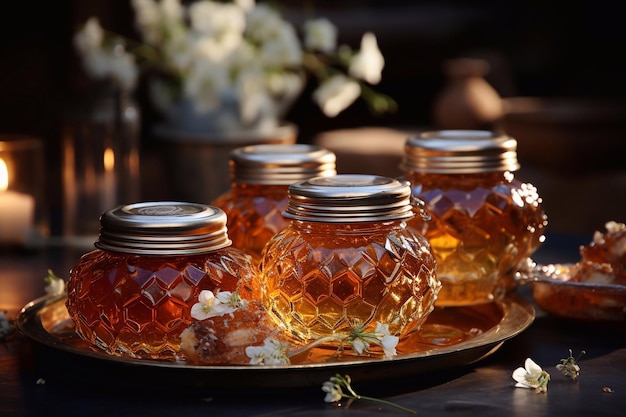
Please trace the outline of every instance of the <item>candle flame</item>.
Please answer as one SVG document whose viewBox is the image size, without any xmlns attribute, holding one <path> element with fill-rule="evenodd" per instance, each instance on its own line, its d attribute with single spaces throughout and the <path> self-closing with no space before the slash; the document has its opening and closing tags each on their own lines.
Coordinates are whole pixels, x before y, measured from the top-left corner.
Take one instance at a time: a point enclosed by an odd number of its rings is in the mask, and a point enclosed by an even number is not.
<svg viewBox="0 0 626 417">
<path fill-rule="evenodd" d="M 0 191 L 6 191 L 8 188 L 8 169 L 5 161 L 1 158 L 0 159 Z"/>
<path fill-rule="evenodd" d="M 104 154 L 103 158 L 104 168 L 106 172 L 109 172 L 113 170 L 115 162 L 115 158 L 113 150 L 110 148 L 106 148 Z"/>
</svg>

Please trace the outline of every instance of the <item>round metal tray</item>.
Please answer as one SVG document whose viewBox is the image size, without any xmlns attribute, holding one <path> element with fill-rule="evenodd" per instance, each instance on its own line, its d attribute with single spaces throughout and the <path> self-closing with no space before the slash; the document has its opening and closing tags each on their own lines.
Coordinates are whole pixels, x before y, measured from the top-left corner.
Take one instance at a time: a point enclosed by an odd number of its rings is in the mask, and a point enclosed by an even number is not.
<svg viewBox="0 0 626 417">
<path fill-rule="evenodd" d="M 456 307 L 436 308 L 420 330 L 401 340 L 397 348 L 398 355 L 391 359 L 345 355 L 338 356 L 328 355 L 328 349 L 312 352 L 303 362 L 285 366 L 223 365 L 215 366 L 199 366 L 186 363 L 124 358 L 109 355 L 102 351 L 92 349 L 75 333 L 65 307 L 65 297 L 35 299 L 23 308 L 17 318 L 17 326 L 25 335 L 62 356 L 51 357 L 48 352 L 45 361 L 54 363 L 64 374 L 75 373 L 78 379 L 88 374 L 92 379 L 103 373 L 135 385 L 183 388 L 187 387 L 225 389 L 261 388 L 265 389 L 311 387 L 318 387 L 336 373 L 347 374 L 361 382 L 390 380 L 409 377 L 470 364 L 480 360 L 495 352 L 505 341 L 515 336 L 530 326 L 536 315 L 529 302 L 517 297 L 507 298 L 501 302 L 468 307 Z"/>
</svg>

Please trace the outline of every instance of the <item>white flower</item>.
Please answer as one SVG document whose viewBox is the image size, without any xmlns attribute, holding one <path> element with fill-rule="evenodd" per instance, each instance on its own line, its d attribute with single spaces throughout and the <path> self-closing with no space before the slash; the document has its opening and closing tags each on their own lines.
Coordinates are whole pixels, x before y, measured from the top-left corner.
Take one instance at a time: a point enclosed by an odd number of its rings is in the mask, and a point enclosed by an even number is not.
<svg viewBox="0 0 626 417">
<path fill-rule="evenodd" d="M 141 34 L 144 40 L 148 43 L 153 45 L 159 43 L 162 39 L 162 33 L 160 25 L 161 19 L 161 14 L 158 6 L 155 0 L 132 0 L 132 5 L 135 15 L 135 25 L 137 29 Z"/>
<path fill-rule="evenodd" d="M 333 403 L 339 401 L 343 396 L 343 392 L 340 385 L 330 380 L 324 382 L 322 386 L 322 391 L 326 392 L 325 396 L 324 401 L 328 403 Z"/>
<path fill-rule="evenodd" d="M 136 86 L 138 77 L 138 70 L 136 65 L 134 56 L 126 52 L 122 45 L 117 45 L 113 50 L 110 59 L 108 60 L 109 64 L 109 68 L 108 70 L 112 79 L 124 90 L 128 91 L 132 90 Z"/>
<path fill-rule="evenodd" d="M 357 394 L 357 393 L 351 385 L 351 377 L 348 375 L 343 376 L 339 374 L 337 374 L 322 384 L 322 391 L 327 393 L 324 399 L 325 402 L 330 403 L 334 403 L 344 398 L 348 399 L 346 406 L 347 409 L 349 405 L 353 400 L 367 400 L 394 407 L 412 414 L 416 414 L 415 410 L 410 409 L 395 403 L 381 399 Z"/>
<path fill-rule="evenodd" d="M 367 351 L 372 343 L 383 347 L 384 357 L 388 359 L 392 358 L 397 355 L 396 348 L 399 341 L 399 338 L 390 334 L 387 324 L 384 324 L 377 322 L 374 332 L 365 332 L 363 327 L 358 326 L 353 329 L 350 335 L 346 340 L 347 343 L 351 344 L 353 350 L 354 350 L 360 355 Z"/>
<path fill-rule="evenodd" d="M 247 19 L 246 33 L 252 40 L 259 43 L 263 43 L 278 36 L 279 27 L 283 25 L 283 21 L 279 13 L 265 4 L 258 4 L 254 9 L 249 12 Z"/>
<path fill-rule="evenodd" d="M 228 32 L 243 33 L 246 25 L 246 20 L 244 10 L 236 4 L 227 4 L 206 0 L 192 3 L 189 7 L 189 15 L 191 23 L 191 27 L 202 34 L 208 36 L 221 36 Z"/>
<path fill-rule="evenodd" d="M 312 20 L 305 22 L 304 27 L 305 37 L 304 39 L 305 47 L 312 50 L 318 50 L 326 53 L 330 53 L 336 49 L 337 41 L 337 29 L 327 18 L 320 18 L 318 19 Z"/>
<path fill-rule="evenodd" d="M 87 21 L 82 29 L 78 31 L 74 37 L 74 44 L 78 51 L 82 53 L 89 53 L 92 51 L 100 49 L 103 43 L 104 37 L 104 31 L 100 25 L 99 20 L 93 16 Z"/>
<path fill-rule="evenodd" d="M 569 349 L 569 354 L 568 358 L 559 360 L 562 362 L 556 365 L 556 369 L 560 371 L 564 375 L 574 381 L 579 377 L 581 368 L 576 362 L 586 353 L 583 349 L 577 358 L 574 358 L 571 349 Z"/>
<path fill-rule="evenodd" d="M 362 37 L 360 50 L 353 56 L 349 46 L 337 47 L 337 29 L 327 18 L 316 18 L 304 22 L 302 40 L 293 25 L 275 9 L 265 4 L 257 4 L 255 0 L 204 0 L 188 2 L 181 0 L 132 0 L 136 27 L 143 42 L 126 41 L 123 37 L 104 31 L 96 17 L 89 19 L 74 38 L 75 47 L 80 52 L 86 72 L 96 78 L 110 78 L 126 91 L 135 87 L 140 69 L 149 75 L 148 85 L 159 109 L 170 115 L 171 103 L 190 102 L 200 114 L 216 111 L 221 113 L 211 118 L 223 128 L 258 128 L 276 126 L 303 89 L 307 76 L 313 76 L 321 84 L 312 97 L 327 116 L 334 117 L 350 105 L 361 95 L 375 112 L 391 111 L 395 107 L 392 99 L 370 90 L 361 90 L 360 79 L 374 84 L 380 81 L 384 61 L 373 33 L 367 33 Z M 155 77 L 164 79 L 159 86 L 153 86 Z M 239 99 L 238 108 L 231 98 Z"/>
<path fill-rule="evenodd" d="M 261 46 L 259 57 L 264 65 L 271 67 L 281 67 L 298 66 L 302 61 L 302 50 L 295 29 L 288 22 L 283 22 L 274 27 L 274 36 L 266 40 Z"/>
<path fill-rule="evenodd" d="M 83 56 L 83 63 L 86 70 L 96 78 L 101 78 L 110 77 L 123 89 L 129 91 L 133 89 L 137 82 L 138 72 L 134 56 L 126 51 L 123 44 L 118 41 L 112 47 L 104 45 L 104 32 L 97 18 L 90 18 L 82 29 L 74 37 L 74 44 L 76 48 Z"/>
<path fill-rule="evenodd" d="M 49 284 L 45 287 L 45 292 L 49 295 L 54 296 L 62 294 L 65 292 L 65 284 L 64 280 L 60 279 L 53 279 L 55 280 L 51 280 Z"/>
<path fill-rule="evenodd" d="M 360 355 L 366 350 L 369 348 L 370 344 L 361 338 L 355 338 L 351 343 L 353 349 Z"/>
<path fill-rule="evenodd" d="M 266 365 L 288 365 L 290 362 L 286 352 L 289 345 L 280 342 L 269 337 L 264 340 L 264 346 L 248 346 L 245 350 L 246 354 L 250 359 L 250 364 L 255 365 L 265 364 Z"/>
<path fill-rule="evenodd" d="M 53 271 L 49 268 L 48 275 L 43 279 L 46 284 L 44 289 L 47 294 L 51 296 L 55 296 L 63 294 L 65 291 L 65 281 L 61 278 L 55 275 Z"/>
<path fill-rule="evenodd" d="M 228 78 L 227 69 L 222 66 L 215 63 L 208 59 L 203 60 L 197 60 L 191 68 L 186 79 L 184 81 L 183 90 L 186 96 L 192 99 L 195 105 L 196 110 L 200 113 L 205 113 L 217 108 L 220 103 L 220 94 L 228 85 Z"/>
<path fill-rule="evenodd" d="M 399 337 L 391 335 L 389 332 L 388 326 L 387 324 L 377 323 L 374 333 L 378 334 L 380 338 L 380 343 L 383 348 L 385 358 L 391 358 L 397 355 L 396 348 L 399 341 Z"/>
<path fill-rule="evenodd" d="M 183 17 L 183 9 L 180 0 L 162 0 L 160 4 L 161 13 L 164 21 L 167 22 L 180 22 Z"/>
<path fill-rule="evenodd" d="M 254 9 L 255 5 L 255 0 L 234 0 L 237 5 L 243 10 L 246 12 L 249 12 Z"/>
<path fill-rule="evenodd" d="M 355 81 L 343 75 L 336 75 L 324 81 L 314 92 L 313 97 L 314 100 L 322 110 L 327 117 L 334 117 L 351 105 L 361 94 L 361 90 L 359 84 Z"/>
<path fill-rule="evenodd" d="M 378 47 L 377 40 L 374 34 L 369 31 L 362 36 L 360 51 L 353 57 L 349 67 L 349 74 L 356 78 L 361 79 L 371 84 L 378 84 L 381 79 L 382 70 L 384 66 L 384 58 Z"/>
<path fill-rule="evenodd" d="M 217 291 L 215 295 L 211 290 L 202 290 L 197 298 L 199 302 L 193 305 L 191 309 L 191 316 L 197 320 L 204 320 L 209 318 L 231 313 L 238 309 L 246 306 L 246 301 L 239 298 L 238 294 L 227 291 Z"/>
<path fill-rule="evenodd" d="M 534 388 L 538 393 L 547 392 L 547 386 L 551 376 L 531 359 L 527 358 L 525 362 L 525 368 L 519 367 L 513 372 L 512 377 L 516 382 L 516 387 L 527 388 Z"/>
</svg>

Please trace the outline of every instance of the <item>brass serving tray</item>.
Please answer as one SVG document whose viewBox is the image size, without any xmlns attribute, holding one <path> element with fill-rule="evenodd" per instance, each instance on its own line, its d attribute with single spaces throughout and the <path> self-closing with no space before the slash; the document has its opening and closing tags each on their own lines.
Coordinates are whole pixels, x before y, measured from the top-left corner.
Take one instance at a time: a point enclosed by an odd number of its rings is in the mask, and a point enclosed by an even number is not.
<svg viewBox="0 0 626 417">
<path fill-rule="evenodd" d="M 531 325 L 535 317 L 534 308 L 526 301 L 517 297 L 507 298 L 501 302 L 469 307 L 456 307 L 436 308 L 421 329 L 401 340 L 397 348 L 398 355 L 391 359 L 346 355 L 337 356 L 328 353 L 328 349 L 315 349 L 302 361 L 286 366 L 273 366 L 233 365 L 199 366 L 186 363 L 124 358 L 110 355 L 87 346 L 74 331 L 65 306 L 65 296 L 33 300 L 23 308 L 17 318 L 17 326 L 22 333 L 55 352 L 65 354 L 65 361 L 72 364 L 62 372 L 87 372 L 93 378 L 94 367 L 110 376 L 117 376 L 125 382 L 158 385 L 162 388 L 181 387 L 228 389 L 259 388 L 265 389 L 311 387 L 318 387 L 336 373 L 347 374 L 359 382 L 393 380 L 472 364 L 492 354 L 507 340 L 517 335 Z"/>
</svg>

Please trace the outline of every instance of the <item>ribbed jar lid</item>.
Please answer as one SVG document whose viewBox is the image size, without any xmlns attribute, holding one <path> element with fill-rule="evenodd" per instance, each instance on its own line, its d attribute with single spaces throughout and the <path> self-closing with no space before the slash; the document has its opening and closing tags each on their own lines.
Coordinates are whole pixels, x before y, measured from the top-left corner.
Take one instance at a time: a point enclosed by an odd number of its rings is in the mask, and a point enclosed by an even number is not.
<svg viewBox="0 0 626 417">
<path fill-rule="evenodd" d="M 255 145 L 238 148 L 231 152 L 230 168 L 233 181 L 238 183 L 288 185 L 309 178 L 320 176 L 336 175 L 336 157 L 334 153 L 315 145 L 299 144 L 282 145 L 278 144 L 265 144 L 263 145 Z"/>
<path fill-rule="evenodd" d="M 288 206 L 283 215 L 287 218 L 306 221 L 321 222 L 344 223 L 370 222 L 403 219 L 407 219 L 415 216 L 411 202 L 411 189 L 409 183 L 381 176 L 358 174 L 341 174 L 336 176 L 324 177 L 317 177 L 292 184 L 289 188 L 288 195 Z"/>
<path fill-rule="evenodd" d="M 436 173 L 453 174 L 515 171 L 520 168 L 517 158 L 517 141 L 509 136 L 490 131 L 476 130 L 442 130 L 440 131 L 427 131 L 408 138 L 405 144 L 405 153 L 399 168 L 405 170 L 426 173 Z"/>
<path fill-rule="evenodd" d="M 101 226 L 99 238 L 95 244 L 97 248 L 110 251 L 146 255 L 189 255 L 209 252 L 229 246 L 231 242 L 227 234 L 226 215 L 221 209 L 201 204 L 163 201 L 165 202 L 142 202 L 118 207 L 103 213 L 100 219 Z"/>
</svg>

